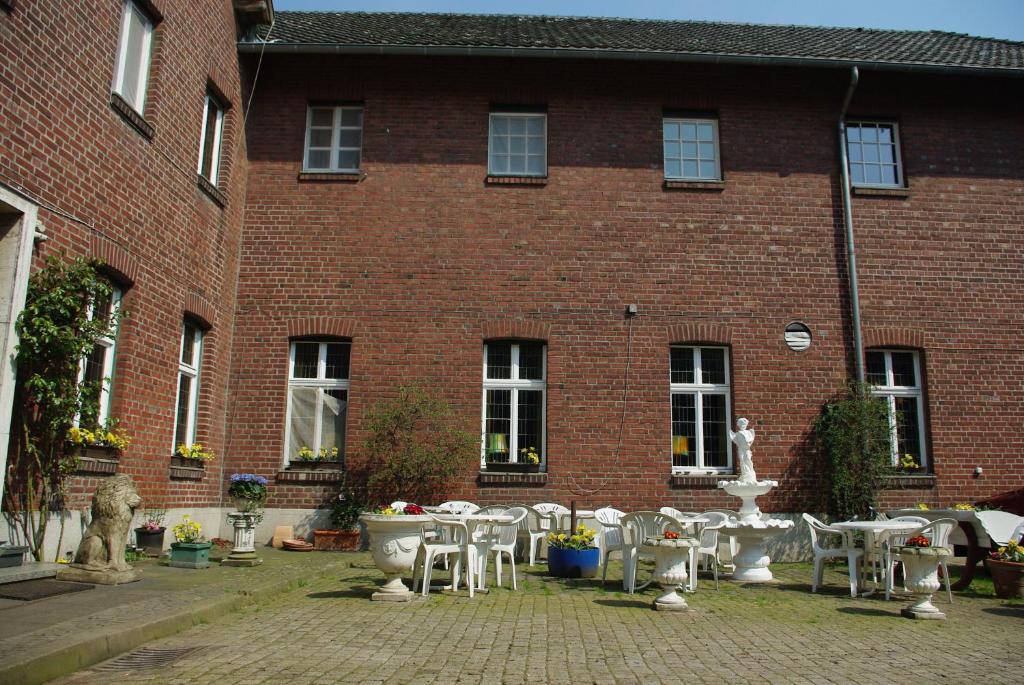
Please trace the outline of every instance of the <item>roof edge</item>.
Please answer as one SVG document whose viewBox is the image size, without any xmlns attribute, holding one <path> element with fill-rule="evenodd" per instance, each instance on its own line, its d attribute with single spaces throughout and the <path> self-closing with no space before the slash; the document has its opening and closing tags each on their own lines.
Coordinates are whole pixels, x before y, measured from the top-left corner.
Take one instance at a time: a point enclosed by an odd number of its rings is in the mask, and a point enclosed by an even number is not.
<svg viewBox="0 0 1024 685">
<path fill-rule="evenodd" d="M 951 65 L 920 62 L 914 63 L 848 59 L 733 54 L 727 53 L 680 52 L 581 48 L 545 48 L 499 47 L 346 44 L 328 43 L 282 43 L 255 41 L 238 43 L 240 53 L 319 54 L 354 55 L 506 57 L 543 58 L 597 59 L 631 61 L 650 61 L 820 68 L 846 68 L 853 66 L 875 70 L 993 76 L 1024 77 L 1024 68 Z"/>
</svg>

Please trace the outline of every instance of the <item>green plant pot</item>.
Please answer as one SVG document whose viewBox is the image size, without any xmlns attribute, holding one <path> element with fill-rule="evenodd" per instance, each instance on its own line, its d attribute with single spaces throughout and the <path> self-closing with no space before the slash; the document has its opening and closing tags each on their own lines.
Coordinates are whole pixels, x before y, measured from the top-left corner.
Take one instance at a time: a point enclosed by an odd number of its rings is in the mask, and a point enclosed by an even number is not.
<svg viewBox="0 0 1024 685">
<path fill-rule="evenodd" d="M 206 568 L 210 566 L 209 557 L 210 550 L 212 546 L 212 542 L 184 543 L 176 542 L 171 544 L 169 566 L 176 567 L 197 569 L 202 568 Z"/>
</svg>

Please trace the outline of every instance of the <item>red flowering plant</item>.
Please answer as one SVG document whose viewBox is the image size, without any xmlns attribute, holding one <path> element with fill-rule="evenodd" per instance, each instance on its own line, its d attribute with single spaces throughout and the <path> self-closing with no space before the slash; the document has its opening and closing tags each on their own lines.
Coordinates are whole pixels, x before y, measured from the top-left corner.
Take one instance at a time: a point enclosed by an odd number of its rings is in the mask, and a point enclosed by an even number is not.
<svg viewBox="0 0 1024 685">
<path fill-rule="evenodd" d="M 915 547 L 922 548 L 931 547 L 931 541 L 927 537 L 919 535 L 909 538 L 903 545 L 907 547 Z"/>
<path fill-rule="evenodd" d="M 671 531 L 665 531 L 664 536 L 665 539 L 675 540 L 680 538 L 680 534 L 677 532 L 669 530 Z"/>
<path fill-rule="evenodd" d="M 410 515 L 421 515 L 425 513 L 424 509 L 420 506 L 415 504 L 409 503 L 394 502 L 392 505 L 382 505 L 374 509 L 372 513 L 391 516 Z"/>
</svg>

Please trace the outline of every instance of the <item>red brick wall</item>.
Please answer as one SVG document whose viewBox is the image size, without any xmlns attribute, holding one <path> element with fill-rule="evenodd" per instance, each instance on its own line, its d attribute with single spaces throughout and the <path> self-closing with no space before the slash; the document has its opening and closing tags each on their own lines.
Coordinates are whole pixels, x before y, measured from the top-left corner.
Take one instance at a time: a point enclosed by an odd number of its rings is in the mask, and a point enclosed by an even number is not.
<svg viewBox="0 0 1024 685">
<path fill-rule="evenodd" d="M 36 266 L 49 254 L 101 256 L 132 282 L 123 299 L 128 316 L 120 329 L 111 409 L 134 439 L 121 458 L 120 470 L 136 478 L 147 505 L 217 505 L 221 501 L 223 460 L 214 462 L 198 484 L 169 480 L 180 332 L 185 310 L 206 316 L 212 325 L 204 344 L 197 439 L 223 455 L 232 321 L 246 171 L 239 70 L 231 1 L 196 3 L 185 0 L 153 0 L 163 19 L 156 27 L 145 116 L 154 131 L 151 141 L 139 133 L 111 107 L 111 85 L 119 38 L 122 0 L 19 2 L 13 11 L 0 16 L 0 184 L 25 193 L 43 206 L 38 217 L 51 239 L 36 250 Z M 226 116 L 220 188 L 227 200 L 222 209 L 197 185 L 196 170 L 205 91 L 210 80 L 229 98 L 231 107 Z M 81 506 L 98 481 L 85 477 L 73 480 L 71 506 Z"/>
<path fill-rule="evenodd" d="M 763 508 L 790 511 L 812 507 L 821 487 L 806 444 L 810 424 L 822 405 L 852 373 L 835 122 L 849 78 L 845 72 L 573 61 L 267 56 L 249 123 L 250 174 L 235 333 L 230 458 L 273 478 L 282 462 L 288 341 L 299 320 L 318 319 L 352 337 L 348 451 L 357 451 L 364 412 L 406 380 L 426 379 L 465 416 L 466 429 L 479 433 L 482 341 L 504 326 L 541 327 L 548 344 L 547 484 L 540 487 L 477 486 L 478 462 L 469 463 L 451 495 L 481 502 L 571 500 L 633 508 L 670 504 L 685 509 L 739 504 L 712 488 L 670 484 L 668 345 L 711 330 L 731 344 L 733 417 L 748 416 L 759 434 L 754 451 L 758 475 L 781 481 Z M 900 120 L 909 197 L 855 197 L 864 325 L 874 331 L 906 329 L 910 338 L 869 337 L 887 345 L 921 340 L 926 365 L 931 451 L 938 483 L 928 489 L 887 492 L 887 504 L 968 500 L 1019 485 L 1024 458 L 1020 318 L 1023 127 L 1018 83 L 865 72 L 852 108 L 855 114 L 895 116 Z M 544 186 L 486 186 L 487 124 L 490 103 L 547 104 L 549 182 Z M 299 181 L 307 100 L 364 101 L 363 179 L 359 184 Z M 660 121 L 664 107 L 718 110 L 725 190 L 663 190 Z M 313 506 L 323 493 L 308 486 L 277 483 L 273 497 L 278 506 Z M 783 343 L 783 328 L 794 319 L 806 322 L 815 339 L 808 352 L 793 353 Z M 617 451 L 629 328 L 622 312 L 635 302 L 624 433 Z"/>
</svg>

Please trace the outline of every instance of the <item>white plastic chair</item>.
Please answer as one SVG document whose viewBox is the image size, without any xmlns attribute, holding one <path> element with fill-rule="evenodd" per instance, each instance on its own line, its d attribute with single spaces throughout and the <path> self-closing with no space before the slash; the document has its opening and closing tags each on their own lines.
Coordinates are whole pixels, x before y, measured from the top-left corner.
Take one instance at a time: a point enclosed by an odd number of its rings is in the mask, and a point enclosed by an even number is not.
<svg viewBox="0 0 1024 685">
<path fill-rule="evenodd" d="M 894 584 L 893 580 L 895 564 L 901 561 L 900 554 L 892 549 L 903 544 L 910 538 L 920 536 L 928 537 L 932 547 L 949 547 L 949 538 L 952 531 L 958 524 L 956 520 L 949 518 L 940 518 L 926 523 L 919 528 L 908 533 L 890 536 L 885 545 L 886 571 L 886 600 L 890 599 Z M 942 570 L 949 602 L 953 601 L 948 569 L 945 559 L 940 559 L 939 566 Z"/>
<path fill-rule="evenodd" d="M 471 502 L 465 501 L 447 501 L 438 506 L 439 510 L 454 514 L 469 514 L 477 512 L 480 508 L 479 506 Z"/>
<path fill-rule="evenodd" d="M 1014 530 L 1011 534 L 1009 539 L 1016 541 L 1019 543 L 1024 541 L 1024 519 Z"/>
<path fill-rule="evenodd" d="M 703 516 L 699 513 L 693 512 L 683 512 L 674 508 L 665 506 L 660 508 L 660 513 L 670 516 L 680 521 L 686 530 L 687 534 L 696 536 L 699 532 L 700 526 L 694 523 L 683 520 L 689 518 Z"/>
<path fill-rule="evenodd" d="M 735 566 L 732 562 L 739 550 L 738 542 L 732 535 L 719 533 L 719 547 L 717 559 L 722 567 L 727 569 L 734 570 Z M 706 515 L 710 513 L 715 513 L 724 515 L 728 519 L 739 519 L 740 515 L 738 511 L 720 508 L 713 508 L 704 511 L 702 515 Z M 723 555 L 723 547 L 727 548 Z"/>
<path fill-rule="evenodd" d="M 470 597 L 474 597 L 474 571 L 477 565 L 476 548 L 470 542 L 468 527 L 464 522 L 440 519 L 428 513 L 434 522 L 435 529 L 438 534 L 434 537 L 430 537 L 421 528 L 421 548 L 420 553 L 423 557 L 423 576 L 422 595 L 427 597 L 430 587 L 430 580 L 435 557 L 443 554 L 446 558 L 452 554 L 457 554 L 452 575 L 452 589 L 457 591 L 461 572 L 463 555 L 467 561 L 467 583 Z M 414 568 L 413 587 L 415 588 L 416 572 L 417 564 Z"/>
<path fill-rule="evenodd" d="M 878 568 L 882 566 L 882 580 L 885 581 L 886 577 L 885 573 L 886 545 L 888 540 L 894 534 L 884 533 L 873 535 L 871 547 L 865 546 L 865 555 L 864 560 L 871 563 L 872 575 L 872 582 L 878 583 Z M 922 526 L 928 523 L 930 519 L 920 516 L 914 516 L 906 515 L 887 520 L 892 522 Z M 905 536 L 896 536 L 898 537 L 905 538 Z"/>
<path fill-rule="evenodd" d="M 673 530 L 679 533 L 683 533 L 682 526 L 676 519 L 659 512 L 649 511 L 642 511 L 625 514 L 620 520 L 621 530 L 623 534 L 623 549 L 624 589 L 630 594 L 634 594 L 637 588 L 636 579 L 638 564 L 641 558 L 652 559 L 654 554 L 642 551 L 643 542 L 647 538 L 661 535 L 667 530 Z M 649 581 L 640 586 L 641 590 L 649 585 Z"/>
<path fill-rule="evenodd" d="M 569 508 L 556 503 L 537 503 L 532 508 L 542 515 L 541 524 L 542 529 L 546 532 L 558 532 L 561 527 L 560 523 L 563 516 L 571 513 Z"/>
<path fill-rule="evenodd" d="M 703 562 L 705 569 L 710 565 L 713 571 L 716 590 L 719 589 L 719 568 L 721 564 L 719 554 L 720 531 L 729 518 L 721 512 L 708 512 L 701 515 L 709 520 L 701 529 L 699 545 L 696 549 L 696 559 Z M 691 591 L 696 591 L 696 567 L 691 574 L 690 587 Z"/>
<path fill-rule="evenodd" d="M 538 552 L 543 541 L 548 533 L 542 526 L 542 521 L 546 523 L 550 520 L 538 512 L 530 505 L 512 505 L 525 509 L 527 514 L 519 523 L 518 537 L 523 540 L 522 551 L 524 560 L 528 560 L 530 567 L 535 565 Z"/>
<path fill-rule="evenodd" d="M 848 544 L 847 537 L 842 530 L 831 527 L 809 514 L 805 513 L 801 516 L 808 526 L 814 557 L 814 566 L 812 580 L 812 593 L 816 592 L 819 585 L 823 584 L 824 559 L 828 559 L 846 557 L 848 562 L 849 583 L 851 597 L 857 597 L 857 566 L 865 551 Z M 839 547 L 824 547 L 819 537 L 838 535 L 842 541 Z"/>
<path fill-rule="evenodd" d="M 607 568 L 610 554 L 614 552 L 623 553 L 623 539 L 620 521 L 625 512 L 609 507 L 605 507 L 595 511 L 595 518 L 601 530 L 598 538 L 599 558 L 599 563 L 602 567 L 602 583 L 606 582 Z"/>
<path fill-rule="evenodd" d="M 513 517 L 511 522 L 494 523 L 489 525 L 489 532 L 473 543 L 477 550 L 478 568 L 477 576 L 480 589 L 486 589 L 486 577 L 487 561 L 491 553 L 495 554 L 496 581 L 498 586 L 502 586 L 502 554 L 507 554 L 511 567 L 512 589 L 517 589 L 514 553 L 519 530 L 519 524 L 527 517 L 527 510 L 522 507 L 514 507 L 502 512 Z"/>
</svg>

